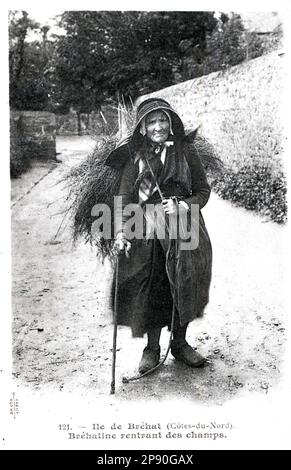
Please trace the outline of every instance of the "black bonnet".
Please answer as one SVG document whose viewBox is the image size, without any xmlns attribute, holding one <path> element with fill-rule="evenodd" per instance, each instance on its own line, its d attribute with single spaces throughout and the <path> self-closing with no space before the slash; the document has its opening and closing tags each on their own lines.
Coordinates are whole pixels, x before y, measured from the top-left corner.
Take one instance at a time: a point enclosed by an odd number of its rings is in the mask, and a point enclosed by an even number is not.
<svg viewBox="0 0 291 470">
<path fill-rule="evenodd" d="M 106 164 L 117 169 L 122 167 L 125 163 L 129 155 L 133 154 L 134 152 L 139 146 L 143 138 L 139 131 L 140 124 L 144 117 L 152 111 L 161 110 L 165 110 L 170 114 L 172 122 L 172 128 L 174 135 L 174 139 L 183 140 L 185 139 L 185 133 L 184 126 L 180 118 L 168 102 L 160 98 L 149 98 L 142 102 L 137 108 L 134 128 L 131 134 L 124 138 L 109 155 L 106 160 Z"/>
</svg>

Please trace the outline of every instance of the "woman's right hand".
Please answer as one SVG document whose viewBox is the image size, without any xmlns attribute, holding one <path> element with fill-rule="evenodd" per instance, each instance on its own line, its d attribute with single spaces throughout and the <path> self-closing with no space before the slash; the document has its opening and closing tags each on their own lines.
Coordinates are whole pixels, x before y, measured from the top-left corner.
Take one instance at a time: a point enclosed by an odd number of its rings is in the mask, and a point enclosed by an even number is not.
<svg viewBox="0 0 291 470">
<path fill-rule="evenodd" d="M 131 243 L 127 240 L 125 235 L 123 232 L 119 232 L 116 236 L 115 242 L 114 243 L 113 250 L 117 255 L 125 253 L 126 257 L 129 258 L 130 251 L 131 247 Z"/>
</svg>

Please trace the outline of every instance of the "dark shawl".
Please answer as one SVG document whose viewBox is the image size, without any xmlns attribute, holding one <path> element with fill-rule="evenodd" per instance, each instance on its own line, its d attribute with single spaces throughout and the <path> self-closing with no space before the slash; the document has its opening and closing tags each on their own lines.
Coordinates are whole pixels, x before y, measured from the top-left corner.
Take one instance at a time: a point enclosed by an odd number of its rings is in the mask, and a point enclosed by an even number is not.
<svg viewBox="0 0 291 470">
<path fill-rule="evenodd" d="M 117 314 L 118 324 L 130 326 L 134 336 L 142 336 L 149 328 L 170 326 L 174 289 L 174 285 L 176 290 L 176 310 L 178 314 L 180 324 L 183 325 L 202 315 L 205 307 L 208 302 L 211 276 L 212 252 L 210 240 L 200 211 L 199 216 L 199 243 L 196 249 L 189 251 L 181 250 L 178 239 L 178 250 L 176 250 L 175 241 L 167 239 L 161 241 L 157 238 L 146 240 L 133 240 L 129 260 L 124 256 L 120 257 L 118 279 L 117 306 Z M 210 193 L 210 189 L 200 160 L 193 146 L 180 144 L 179 150 L 175 147 L 171 153 L 177 160 L 182 154 L 186 160 L 181 159 L 180 163 L 183 168 L 179 175 L 190 174 L 190 189 L 184 186 L 177 176 L 177 172 L 171 173 L 171 164 L 168 172 L 161 181 L 161 188 L 165 196 L 177 196 L 189 204 L 199 204 L 200 209 L 207 203 Z M 138 170 L 129 157 L 123 169 L 119 193 L 123 198 L 123 204 L 138 203 L 138 195 L 135 183 L 138 176 Z M 157 192 L 150 202 L 159 204 Z M 187 221 L 189 230 L 191 221 L 189 212 Z"/>
</svg>

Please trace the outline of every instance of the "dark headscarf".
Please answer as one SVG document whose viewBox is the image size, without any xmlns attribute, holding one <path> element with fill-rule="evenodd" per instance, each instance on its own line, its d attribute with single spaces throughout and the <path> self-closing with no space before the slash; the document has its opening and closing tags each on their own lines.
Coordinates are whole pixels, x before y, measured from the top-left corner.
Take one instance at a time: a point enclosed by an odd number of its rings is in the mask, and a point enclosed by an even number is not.
<svg viewBox="0 0 291 470">
<path fill-rule="evenodd" d="M 157 110 L 165 110 L 170 114 L 172 122 L 172 127 L 174 135 L 178 138 L 183 139 L 185 136 L 184 126 L 180 118 L 168 102 L 160 98 L 149 98 L 140 104 L 137 110 L 136 117 L 136 121 L 134 130 L 133 134 L 137 131 L 138 127 L 143 119 L 150 113 Z"/>
<path fill-rule="evenodd" d="M 143 144 L 144 138 L 139 131 L 140 125 L 143 119 L 150 113 L 157 110 L 165 110 L 171 117 L 174 143 L 183 142 L 185 139 L 185 133 L 184 126 L 180 118 L 174 109 L 170 105 L 168 102 L 160 98 L 149 98 L 140 104 L 137 109 L 134 127 L 130 135 L 129 135 L 117 144 L 116 148 L 111 152 L 106 161 L 106 164 L 117 169 L 123 167 L 123 166 L 130 155 L 133 159 L 134 154 Z"/>
<path fill-rule="evenodd" d="M 182 143 L 186 140 L 184 126 L 180 118 L 167 101 L 160 98 L 151 98 L 142 102 L 137 109 L 135 123 L 132 133 L 120 144 L 116 148 L 107 159 L 106 164 L 117 169 L 122 168 L 128 159 L 131 157 L 133 164 L 137 153 L 143 158 L 145 156 L 147 160 L 151 160 L 152 169 L 157 179 L 164 187 L 171 186 L 173 183 L 181 187 L 183 192 L 190 193 L 191 189 L 191 180 L 190 171 L 185 156 Z M 159 160 L 156 158 L 151 159 L 151 149 L 152 145 L 147 136 L 143 136 L 140 132 L 140 125 L 144 118 L 150 113 L 157 110 L 166 111 L 166 115 L 170 115 L 173 134 L 169 136 L 168 140 L 174 139 L 174 146 L 168 151 L 165 165 L 159 165 Z M 147 168 L 138 178 L 136 183 L 141 184 L 142 180 L 149 181 L 153 178 Z M 155 186 L 153 180 L 151 186 Z"/>
</svg>

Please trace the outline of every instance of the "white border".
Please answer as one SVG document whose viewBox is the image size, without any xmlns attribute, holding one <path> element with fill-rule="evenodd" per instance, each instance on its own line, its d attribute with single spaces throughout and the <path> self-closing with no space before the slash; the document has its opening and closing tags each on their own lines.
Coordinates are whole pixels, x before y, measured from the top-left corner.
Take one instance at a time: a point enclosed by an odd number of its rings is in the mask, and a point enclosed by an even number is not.
<svg viewBox="0 0 291 470">
<path fill-rule="evenodd" d="M 173 403 L 161 402 L 157 405 L 148 403 L 130 404 L 119 403 L 117 398 L 110 398 L 102 403 L 97 403 L 94 396 L 81 397 L 72 395 L 57 394 L 53 396 L 21 393 L 21 399 L 23 412 L 14 424 L 8 413 L 8 402 L 12 390 L 9 375 L 11 368 L 11 353 L 10 262 L 10 210 L 9 157 L 8 59 L 7 38 L 7 10 L 25 9 L 32 15 L 33 11 L 46 11 L 50 16 L 65 10 L 96 9 L 96 1 L 58 1 L 56 6 L 40 7 L 37 1 L 15 1 L 1 3 L 0 27 L 1 61 L 1 108 L 2 156 L 0 160 L 1 219 L 0 252 L 1 319 L 0 368 L 5 371 L 0 376 L 0 413 L 5 419 L 1 420 L 0 439 L 4 436 L 9 440 L 9 448 L 15 449 L 102 448 L 106 443 L 62 441 L 55 428 L 57 422 L 67 422 L 70 418 L 75 421 L 90 423 L 97 420 L 128 420 L 131 416 L 135 416 L 135 421 L 144 419 L 146 415 L 156 416 L 162 421 L 168 418 L 169 414 L 174 414 Z M 237 427 L 231 439 L 225 444 L 227 449 L 262 449 L 275 448 L 282 449 L 291 447 L 290 417 L 290 379 L 289 364 L 286 364 L 285 374 L 279 389 L 264 400 L 259 396 L 254 395 L 251 400 L 236 399 L 221 407 L 205 407 L 187 402 L 174 403 L 174 408 L 179 408 L 179 415 L 197 420 L 217 419 L 234 422 Z M 133 1 L 119 2 L 108 1 L 103 4 L 98 2 L 98 9 L 165 10 L 193 10 L 194 4 L 196 10 L 243 11 L 281 11 L 285 20 L 286 45 L 289 45 L 290 1 L 246 1 L 236 4 L 232 2 L 188 1 L 171 2 L 162 0 L 158 2 L 149 0 L 141 5 Z M 189 443 L 178 441 L 176 446 L 172 441 L 156 444 L 152 442 L 145 443 L 145 448 L 189 448 Z M 138 443 L 130 441 L 111 448 L 143 448 Z M 224 448 L 222 444 L 208 442 L 204 445 L 199 442 L 199 448 Z M 289 90 L 286 86 L 286 102 L 290 103 Z M 286 108 L 286 128 L 289 116 L 289 106 Z M 113 410 L 112 417 L 108 413 L 109 409 Z M 287 347 L 290 353 L 290 337 Z M 108 448 L 113 444 L 108 442 Z"/>
</svg>

